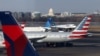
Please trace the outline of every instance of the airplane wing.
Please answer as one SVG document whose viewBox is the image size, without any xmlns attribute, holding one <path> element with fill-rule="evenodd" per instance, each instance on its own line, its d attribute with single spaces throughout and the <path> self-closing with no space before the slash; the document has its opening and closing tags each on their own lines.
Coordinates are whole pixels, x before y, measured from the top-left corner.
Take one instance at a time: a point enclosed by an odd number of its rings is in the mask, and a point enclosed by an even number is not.
<svg viewBox="0 0 100 56">
<path fill-rule="evenodd" d="M 39 40 L 46 38 L 46 36 L 42 37 L 32 38 L 28 39 L 30 40 L 34 43 L 38 41 Z"/>
<path fill-rule="evenodd" d="M 64 25 L 59 25 L 51 26 L 52 28 L 56 27 L 57 28 L 73 28 L 77 27 L 73 24 L 66 24 Z"/>
<path fill-rule="evenodd" d="M 87 33 L 86 35 L 90 37 L 93 36 L 93 33 Z"/>
</svg>

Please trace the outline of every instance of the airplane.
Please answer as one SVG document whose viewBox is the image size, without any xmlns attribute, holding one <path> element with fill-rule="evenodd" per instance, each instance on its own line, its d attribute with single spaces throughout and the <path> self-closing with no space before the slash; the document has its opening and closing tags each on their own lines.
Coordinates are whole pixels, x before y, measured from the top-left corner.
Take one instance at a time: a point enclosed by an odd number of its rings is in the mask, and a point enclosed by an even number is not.
<svg viewBox="0 0 100 56">
<path fill-rule="evenodd" d="M 68 46 L 73 46 L 73 44 L 71 43 L 69 43 L 69 41 L 78 39 L 82 39 L 88 36 L 89 35 L 88 32 L 89 27 L 91 20 L 91 16 L 86 16 L 79 24 L 73 31 L 69 32 L 25 32 L 25 33 L 28 38 L 29 39 L 34 42 L 34 37 L 35 38 L 42 38 L 40 39 L 35 40 L 35 41 L 39 43 L 43 42 L 46 43 L 46 46 L 65 46 L 63 45 Z M 44 38 L 43 39 L 43 37 L 44 37 Z"/>
<path fill-rule="evenodd" d="M 88 37 L 88 29 L 91 21 L 91 17 L 90 16 L 86 16 L 76 28 L 71 32 L 24 32 L 25 34 L 32 43 L 36 42 L 39 43 L 45 43 L 47 47 L 52 46 L 56 47 L 57 46 L 73 46 L 73 44 L 71 43 L 69 43 L 69 41 L 78 39 L 82 39 L 86 37 L 87 35 Z"/>
<path fill-rule="evenodd" d="M 9 11 L 1 11 L 0 14 L 0 19 L 3 33 L 5 41 L 5 44 L 7 52 L 7 56 L 39 56 L 36 50 L 31 44 L 27 37 L 26 36 L 20 26 L 17 22 L 12 15 L 13 14 Z"/>
<path fill-rule="evenodd" d="M 68 32 L 69 30 L 69 32 L 73 30 L 76 26 L 75 24 L 64 24 L 62 25 L 57 25 L 51 26 L 51 31 L 55 30 L 53 31 L 55 31 L 56 28 L 56 31 L 61 32 Z"/>
<path fill-rule="evenodd" d="M 49 17 L 46 22 L 44 26 L 34 27 L 27 27 L 25 26 L 25 22 L 21 23 L 21 28 L 22 26 L 23 31 L 29 31 L 27 32 L 31 31 L 38 32 L 36 31 L 41 32 L 39 31 L 43 32 L 54 31 L 62 31 L 60 29 L 68 30 L 73 29 L 77 26 L 73 24 L 69 24 L 57 25 L 55 24 L 52 17 Z"/>
<path fill-rule="evenodd" d="M 55 24 L 55 23 L 52 17 L 50 17 L 46 23 L 45 26 L 45 30 L 46 32 L 51 31 L 55 32 L 54 31 L 60 32 L 61 31 L 65 32 L 65 30 L 70 30 L 70 32 L 72 28 L 73 29 L 77 26 L 73 24 L 65 24 L 59 25 Z M 48 28 L 48 26 L 49 26 L 49 27 Z"/>
<path fill-rule="evenodd" d="M 25 23 L 23 23 L 25 22 L 21 23 L 21 28 L 24 30 L 22 31 L 27 31 L 30 32 L 28 31 L 40 32 L 45 32 L 46 30 L 50 30 L 51 28 L 52 23 L 51 18 L 48 18 L 44 26 L 32 27 L 26 27 Z"/>
<path fill-rule="evenodd" d="M 4 37 L 3 39 L 4 35 L 3 37 L 3 32 L 0 32 L 0 48 L 4 48 L 5 44 L 4 46 Z"/>
</svg>

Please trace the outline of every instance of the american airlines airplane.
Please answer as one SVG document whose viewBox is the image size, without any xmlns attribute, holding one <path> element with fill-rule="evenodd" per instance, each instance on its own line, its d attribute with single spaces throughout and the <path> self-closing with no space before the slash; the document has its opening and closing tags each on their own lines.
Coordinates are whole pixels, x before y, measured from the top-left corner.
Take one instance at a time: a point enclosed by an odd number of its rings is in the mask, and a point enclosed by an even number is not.
<svg viewBox="0 0 100 56">
<path fill-rule="evenodd" d="M 88 31 L 91 20 L 91 16 L 86 16 L 75 29 L 71 32 L 25 32 L 26 36 L 32 41 L 34 42 L 34 40 L 37 42 L 41 42 L 39 43 L 44 42 L 45 42 L 47 46 L 57 46 L 62 45 L 62 46 L 66 44 L 67 47 L 67 45 L 70 46 L 68 45 L 72 46 L 73 44 L 72 43 L 68 43 L 68 41 L 79 39 L 83 39 L 84 38 L 88 35 Z"/>
<path fill-rule="evenodd" d="M 0 19 L 2 27 L 4 37 L 5 41 L 5 44 L 7 52 L 7 56 L 39 56 L 36 50 L 31 44 L 30 42 L 27 38 L 23 31 L 16 21 L 12 16 L 11 12 L 7 11 L 3 11 L 1 12 L 0 13 Z"/>
<path fill-rule="evenodd" d="M 25 32 L 25 33 L 29 40 L 30 38 L 31 42 L 35 42 L 42 43 L 43 42 L 47 44 L 45 45 L 49 47 L 50 46 L 56 46 L 54 47 L 59 46 L 73 46 L 73 44 L 68 42 L 69 41 L 78 39 L 82 39 L 86 37 L 88 35 L 87 31 L 88 33 L 88 29 L 91 21 L 91 17 L 90 16 L 86 16 L 88 17 L 85 17 L 77 27 L 71 32 Z M 11 14 L 10 16 L 13 18 Z M 17 32 L 16 31 L 16 33 L 17 33 Z"/>
</svg>

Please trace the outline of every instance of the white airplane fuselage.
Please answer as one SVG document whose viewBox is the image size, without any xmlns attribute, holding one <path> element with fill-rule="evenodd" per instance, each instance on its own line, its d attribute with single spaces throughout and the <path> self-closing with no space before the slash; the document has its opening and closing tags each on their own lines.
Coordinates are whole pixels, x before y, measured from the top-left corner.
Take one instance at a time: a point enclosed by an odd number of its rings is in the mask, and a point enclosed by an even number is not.
<svg viewBox="0 0 100 56">
<path fill-rule="evenodd" d="M 24 26 L 23 31 L 32 32 L 30 31 L 39 32 L 44 32 L 45 30 L 45 28 L 43 27 L 25 27 Z"/>
<path fill-rule="evenodd" d="M 28 38 L 29 39 L 33 39 L 38 38 L 42 37 L 40 38 L 44 37 L 46 38 L 44 38 L 36 41 L 39 42 L 62 42 L 72 40 L 70 37 L 69 39 L 69 37 L 71 33 L 69 32 L 25 32 L 25 33 Z"/>
</svg>

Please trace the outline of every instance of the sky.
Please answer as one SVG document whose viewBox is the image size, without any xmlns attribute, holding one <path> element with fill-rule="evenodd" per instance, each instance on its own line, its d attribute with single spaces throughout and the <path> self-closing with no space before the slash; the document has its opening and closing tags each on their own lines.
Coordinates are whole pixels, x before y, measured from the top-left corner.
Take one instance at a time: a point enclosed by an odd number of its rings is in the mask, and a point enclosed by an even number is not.
<svg viewBox="0 0 100 56">
<path fill-rule="evenodd" d="M 3 11 L 7 10 L 10 11 L 25 12 L 31 12 L 38 11 L 44 13 L 48 13 L 48 10 L 51 8 L 53 8 L 54 12 L 65 12 L 66 11 L 75 13 L 73 12 L 85 12 L 83 13 L 88 12 L 93 12 L 99 10 L 100 10 L 100 0 L 0 0 L 0 11 L 2 11 L 3 9 Z"/>
</svg>

